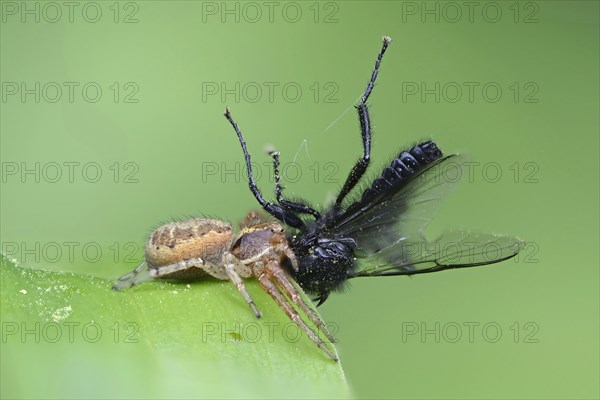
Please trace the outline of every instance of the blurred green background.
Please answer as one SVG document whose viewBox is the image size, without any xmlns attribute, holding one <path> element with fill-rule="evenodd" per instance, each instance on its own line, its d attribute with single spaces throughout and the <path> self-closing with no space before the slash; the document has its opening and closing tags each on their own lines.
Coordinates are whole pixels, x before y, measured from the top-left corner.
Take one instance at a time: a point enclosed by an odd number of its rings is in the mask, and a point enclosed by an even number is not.
<svg viewBox="0 0 600 400">
<path fill-rule="evenodd" d="M 325 319 L 337 325 L 338 346 L 346 375 L 357 397 L 446 398 L 593 398 L 599 397 L 599 259 L 598 250 L 599 114 L 599 3 L 594 1 L 476 2 L 469 6 L 462 2 L 208 2 L 194 1 L 74 2 L 72 8 L 62 3 L 2 1 L 1 50 L 1 252 L 25 265 L 113 278 L 135 267 L 148 232 L 171 218 L 207 215 L 236 222 L 257 205 L 247 188 L 239 145 L 222 113 L 227 104 L 243 130 L 264 195 L 271 197 L 273 182 L 265 149 L 270 144 L 280 150 L 287 193 L 320 205 L 338 190 L 362 150 L 357 118 L 352 107 L 366 84 L 384 33 L 393 38 L 370 103 L 375 130 L 370 173 L 375 175 L 394 154 L 416 141 L 431 136 L 445 152 L 470 153 L 476 165 L 436 218 L 432 231 L 454 226 L 516 235 L 528 242 L 519 258 L 491 267 L 404 278 L 356 279 L 347 293 L 333 296 L 319 309 Z"/>
</svg>

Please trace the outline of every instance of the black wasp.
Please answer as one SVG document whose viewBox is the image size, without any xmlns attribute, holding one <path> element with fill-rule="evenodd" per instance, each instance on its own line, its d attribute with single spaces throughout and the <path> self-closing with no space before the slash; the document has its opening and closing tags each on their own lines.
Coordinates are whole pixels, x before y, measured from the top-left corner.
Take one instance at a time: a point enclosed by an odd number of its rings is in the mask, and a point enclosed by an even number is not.
<svg viewBox="0 0 600 400">
<path fill-rule="evenodd" d="M 516 238 L 489 234 L 477 234 L 465 231 L 446 233 L 434 243 L 425 241 L 422 231 L 436 211 L 441 201 L 453 182 L 444 176 L 448 169 L 458 167 L 464 158 L 457 154 L 444 155 L 433 140 L 420 143 L 406 151 L 401 151 L 359 197 L 345 205 L 346 197 L 362 179 L 370 163 L 371 139 L 371 122 L 367 102 L 375 83 L 383 56 L 392 38 L 385 37 L 369 82 L 357 107 L 363 145 L 363 156 L 355 164 L 334 203 L 323 211 L 316 210 L 305 201 L 290 201 L 283 198 L 278 173 L 279 153 L 272 152 L 276 174 L 276 204 L 265 201 L 253 178 L 249 155 L 241 132 L 228 111 L 224 114 L 236 131 L 243 150 L 248 171 L 250 189 L 261 206 L 271 215 L 296 231 L 288 234 L 288 240 L 298 261 L 298 269 L 287 270 L 304 290 L 316 296 L 320 306 L 332 292 L 342 288 L 348 279 L 363 276 L 408 275 L 497 263 L 515 256 L 522 247 L 522 242 Z M 303 214 L 310 218 L 300 218 Z"/>
<path fill-rule="evenodd" d="M 350 278 L 366 276 L 410 275 L 497 263 L 515 256 L 524 244 L 514 237 L 458 231 L 447 232 L 435 241 L 426 241 L 423 231 L 454 182 L 446 176 L 448 169 L 459 167 L 464 158 L 457 154 L 444 155 L 433 141 L 422 142 L 405 151 L 401 151 L 361 195 L 351 200 L 346 199 L 363 177 L 370 163 L 371 137 L 371 122 L 367 102 L 375 83 L 383 56 L 392 40 L 385 36 L 369 82 L 357 107 L 363 145 L 363 155 L 354 165 L 333 204 L 320 211 L 302 200 L 288 200 L 283 197 L 279 173 L 279 153 L 271 151 L 275 175 L 275 203 L 265 201 L 254 179 L 250 156 L 240 129 L 227 108 L 225 116 L 234 128 L 244 153 L 251 191 L 264 210 L 281 223 L 269 220 L 251 211 L 241 225 L 241 231 L 235 235 L 230 225 L 223 221 L 201 218 L 167 224 L 155 230 L 147 242 L 144 262 L 132 272 L 120 278 L 113 288 L 120 290 L 154 278 L 193 278 L 208 275 L 233 282 L 257 316 L 261 314 L 247 291 L 241 278 L 256 277 L 261 286 L 311 339 L 333 359 L 338 358 L 311 329 L 297 312 L 294 305 L 304 312 L 311 322 L 332 341 L 331 336 L 318 316 L 298 293 L 295 282 L 321 305 L 332 292 L 339 291 Z"/>
</svg>

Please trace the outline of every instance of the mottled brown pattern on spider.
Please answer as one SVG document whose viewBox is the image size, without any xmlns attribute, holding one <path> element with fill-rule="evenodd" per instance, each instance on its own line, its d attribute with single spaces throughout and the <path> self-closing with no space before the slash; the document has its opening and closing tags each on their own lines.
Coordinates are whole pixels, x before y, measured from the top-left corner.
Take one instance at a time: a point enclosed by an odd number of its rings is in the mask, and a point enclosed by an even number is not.
<svg viewBox="0 0 600 400">
<path fill-rule="evenodd" d="M 214 263 L 221 263 L 222 250 L 231 241 L 233 234 L 233 230 L 230 224 L 222 221 L 211 219 L 196 218 L 191 220 L 169 223 L 158 228 L 151 236 L 146 245 L 146 258 L 149 268 L 153 268 L 174 263 L 183 259 L 189 259 L 199 257 L 206 261 Z M 201 276 L 205 273 L 199 269 L 191 269 L 171 276 L 175 278 L 191 275 L 196 276 Z"/>
</svg>

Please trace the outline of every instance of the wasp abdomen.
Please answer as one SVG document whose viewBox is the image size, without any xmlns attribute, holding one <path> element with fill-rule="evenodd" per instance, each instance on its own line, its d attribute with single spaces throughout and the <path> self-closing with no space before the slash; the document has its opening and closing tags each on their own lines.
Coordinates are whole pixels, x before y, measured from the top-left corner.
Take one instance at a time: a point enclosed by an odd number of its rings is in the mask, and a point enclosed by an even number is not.
<svg viewBox="0 0 600 400">
<path fill-rule="evenodd" d="M 371 197 L 386 191 L 394 187 L 399 187 L 405 183 L 413 176 L 434 161 L 443 156 L 442 152 L 433 141 L 428 141 L 417 145 L 408 151 L 403 151 L 391 162 L 390 166 L 385 168 L 379 178 L 375 179 L 370 188 L 367 188 L 363 193 L 361 202 Z"/>
</svg>

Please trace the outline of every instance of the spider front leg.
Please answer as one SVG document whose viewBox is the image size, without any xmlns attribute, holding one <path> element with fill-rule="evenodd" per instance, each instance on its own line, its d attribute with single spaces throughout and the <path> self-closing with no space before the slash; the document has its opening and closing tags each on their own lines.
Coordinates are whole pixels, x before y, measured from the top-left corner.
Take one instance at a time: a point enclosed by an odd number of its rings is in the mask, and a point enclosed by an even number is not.
<svg viewBox="0 0 600 400">
<path fill-rule="evenodd" d="M 356 107 L 360 121 L 361 133 L 363 144 L 363 157 L 356 162 L 350 173 L 335 202 L 336 207 L 340 207 L 342 202 L 346 196 L 356 185 L 366 171 L 370 161 L 371 133 L 371 124 L 369 111 L 366 103 L 373 89 L 379 70 L 383 56 L 392 39 L 384 35 L 382 48 L 379 53 L 369 82 L 361 98 L 360 102 Z"/>
<path fill-rule="evenodd" d="M 112 289 L 118 291 L 130 288 L 138 284 L 153 279 L 149 274 L 146 261 L 144 261 L 132 271 L 120 277 L 114 285 L 113 283 Z"/>
<path fill-rule="evenodd" d="M 326 327 L 322 320 L 317 314 L 304 300 L 287 276 L 279 264 L 275 262 L 271 262 L 267 264 L 266 269 L 267 273 L 271 276 L 284 291 L 287 297 L 303 311 L 309 318 L 314 325 L 328 338 L 330 342 L 334 343 L 335 340 Z"/>
<path fill-rule="evenodd" d="M 252 274 L 251 269 L 242 263 L 234 256 L 230 253 L 226 252 L 223 257 L 223 260 L 226 272 L 229 278 L 235 285 L 253 311 L 257 318 L 261 318 L 261 313 L 256 306 L 253 300 L 247 290 L 240 276 L 240 274 L 245 277 L 250 277 Z M 241 270 L 239 274 L 237 270 Z"/>
<path fill-rule="evenodd" d="M 275 263 L 277 262 L 272 260 L 267 263 L 267 267 L 261 262 L 257 262 L 254 267 L 254 273 L 263 289 L 271 296 L 290 319 L 300 327 L 318 347 L 322 349 L 327 355 L 335 361 L 338 361 L 338 357 L 329 349 L 325 343 L 302 319 L 296 310 L 292 307 L 276 285 L 271 279 L 267 271 L 274 268 L 268 264 Z"/>
</svg>

